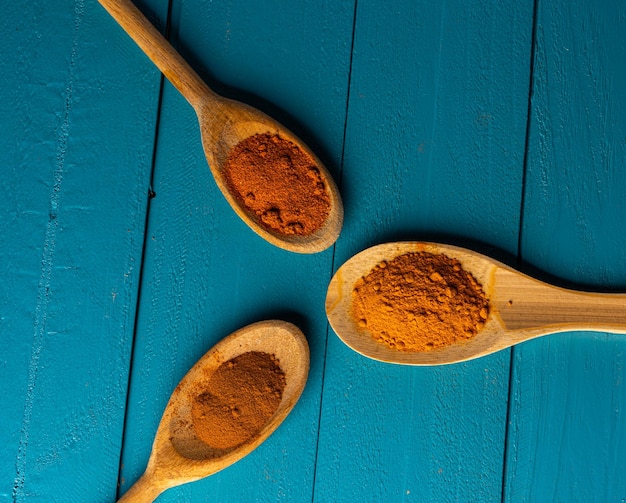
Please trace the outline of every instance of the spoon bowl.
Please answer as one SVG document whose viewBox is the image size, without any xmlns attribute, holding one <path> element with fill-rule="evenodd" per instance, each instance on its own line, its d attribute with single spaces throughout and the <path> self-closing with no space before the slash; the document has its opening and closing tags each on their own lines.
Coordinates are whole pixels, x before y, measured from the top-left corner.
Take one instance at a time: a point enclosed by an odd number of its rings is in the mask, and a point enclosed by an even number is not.
<svg viewBox="0 0 626 503">
<path fill-rule="evenodd" d="M 626 294 L 608 294 L 577 291 L 559 287 L 537 280 L 486 256 L 464 248 L 428 242 L 397 242 L 379 245 L 365 250 L 351 258 L 340 267 L 329 284 L 326 300 L 326 313 L 331 326 L 346 345 L 367 357 L 385 362 L 412 365 L 437 365 L 455 363 L 487 355 L 530 339 L 553 333 L 571 331 L 597 331 L 617 333 L 626 333 Z M 366 329 L 359 327 L 351 312 L 353 285 L 378 264 L 410 252 L 425 252 L 444 255 L 458 260 L 465 271 L 470 272 L 481 285 L 489 302 L 489 314 L 483 328 L 471 339 L 430 351 L 412 352 L 392 349 L 374 339 Z"/>
<path fill-rule="evenodd" d="M 287 416 L 298 400 L 306 383 L 309 367 L 309 350 L 305 337 L 297 327 L 284 321 L 270 320 L 249 325 L 233 333 L 215 345 L 194 365 L 176 387 L 170 398 L 158 427 L 146 471 L 119 501 L 128 502 L 152 501 L 162 492 L 169 488 L 209 476 L 229 466 L 244 457 L 265 441 Z M 241 445 L 229 449 L 217 450 L 204 443 L 196 436 L 191 411 L 193 401 L 202 391 L 220 365 L 238 356 L 253 351 L 273 354 L 285 376 L 286 383 L 278 408 L 261 429 Z"/>
<path fill-rule="evenodd" d="M 325 250 L 335 242 L 340 233 L 343 222 L 343 207 L 339 191 L 329 171 L 312 151 L 295 135 L 275 120 L 256 109 L 240 102 L 222 97 L 213 92 L 172 46 L 129 0 L 98 0 L 101 4 L 193 107 L 198 118 L 205 155 L 212 173 L 220 190 L 235 211 L 249 227 L 263 238 L 274 245 L 287 250 L 302 253 L 313 253 Z M 276 135 L 291 142 L 313 159 L 323 180 L 330 202 L 329 213 L 322 226 L 310 234 L 294 235 L 276 232 L 261 224 L 255 214 L 247 209 L 232 193 L 224 177 L 224 165 L 230 151 L 243 140 L 255 135 L 265 133 Z"/>
<path fill-rule="evenodd" d="M 322 251 L 333 244 L 340 233 L 343 223 L 343 207 L 338 189 L 331 175 L 311 149 L 294 134 L 271 118 L 258 110 L 240 102 L 219 97 L 215 102 L 208 100 L 196 109 L 199 118 L 204 152 L 216 183 L 223 195 L 240 218 L 253 230 L 267 241 L 281 248 L 300 253 L 313 253 Z M 314 161 L 324 179 L 330 200 L 330 212 L 322 227 L 311 234 L 303 235 L 289 235 L 276 232 L 260 224 L 256 216 L 251 212 L 231 193 L 224 175 L 225 164 L 231 150 L 244 140 L 252 136 L 265 133 L 280 136 L 296 145 Z M 221 120 L 219 126 L 212 125 Z"/>
</svg>

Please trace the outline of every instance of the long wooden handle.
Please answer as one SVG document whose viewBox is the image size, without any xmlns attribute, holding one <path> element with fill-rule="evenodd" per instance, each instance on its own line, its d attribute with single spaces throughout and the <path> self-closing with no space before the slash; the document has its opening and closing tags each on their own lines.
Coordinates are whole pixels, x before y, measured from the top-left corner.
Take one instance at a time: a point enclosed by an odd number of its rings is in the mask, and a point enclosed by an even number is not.
<svg viewBox="0 0 626 503">
<path fill-rule="evenodd" d="M 583 330 L 619 333 L 626 333 L 626 294 L 608 294 L 577 291 L 556 287 L 505 269 L 498 269 L 495 276 L 497 296 L 495 304 L 507 328 L 511 330 L 531 330 L 543 327 L 546 333 L 567 330 Z"/>
<path fill-rule="evenodd" d="M 217 97 L 197 74 L 172 46 L 135 6 L 130 0 L 98 0 L 101 4 L 169 80 L 196 110 L 203 103 L 212 98 L 217 99 Z"/>
</svg>

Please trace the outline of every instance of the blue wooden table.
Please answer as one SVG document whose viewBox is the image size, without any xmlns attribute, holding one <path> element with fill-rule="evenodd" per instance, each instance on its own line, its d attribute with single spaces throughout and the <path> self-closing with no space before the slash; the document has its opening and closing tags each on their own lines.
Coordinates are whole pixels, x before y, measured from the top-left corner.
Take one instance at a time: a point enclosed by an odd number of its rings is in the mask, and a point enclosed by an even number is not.
<svg viewBox="0 0 626 503">
<path fill-rule="evenodd" d="M 298 324 L 311 347 L 311 372 L 301 401 L 273 436 L 250 456 L 210 478 L 165 492 L 158 501 L 419 502 L 622 502 L 626 496 L 626 337 L 601 333 L 567 333 L 544 338 L 471 362 L 435 368 L 395 366 L 369 360 L 347 349 L 328 326 L 324 311 L 325 290 L 334 270 L 355 253 L 373 244 L 402 239 L 434 240 L 467 246 L 558 283 L 591 290 L 626 290 L 626 5 L 619 0 L 339 1 L 247 1 L 144 0 L 138 5 L 216 91 L 256 106 L 288 126 L 316 151 L 340 184 L 345 206 L 345 226 L 335 247 L 315 255 L 292 254 L 267 244 L 238 219 L 220 194 L 207 168 L 194 112 L 95 0 L 11 2 L 3 9 L 0 86 L 1 219 L 0 278 L 0 501 L 115 501 L 144 471 L 161 413 L 175 385 L 198 358 L 223 336 L 253 321 L 278 317 Z"/>
</svg>

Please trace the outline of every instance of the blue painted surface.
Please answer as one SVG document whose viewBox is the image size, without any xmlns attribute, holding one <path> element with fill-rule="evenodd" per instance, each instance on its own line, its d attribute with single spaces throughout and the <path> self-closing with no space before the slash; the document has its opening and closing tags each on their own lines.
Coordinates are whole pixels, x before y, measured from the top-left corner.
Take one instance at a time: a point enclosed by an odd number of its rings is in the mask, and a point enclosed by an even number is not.
<svg viewBox="0 0 626 503">
<path fill-rule="evenodd" d="M 376 2 L 358 2 L 343 180 L 347 199 L 344 233 L 336 248 L 335 267 L 365 247 L 387 240 L 440 238 L 456 242 L 472 240 L 515 254 L 519 222 L 528 90 L 529 47 L 532 24 L 532 5 L 515 2 L 450 2 L 433 5 L 395 6 L 381 11 Z M 336 337 L 329 337 L 315 494 L 316 501 L 500 501 L 509 373 L 509 351 L 460 365 L 435 368 L 398 367 L 365 360 L 344 346 Z"/>
<path fill-rule="evenodd" d="M 556 277 L 556 281 L 566 281 L 596 289 L 626 290 L 626 93 L 626 67 L 616 62 L 626 59 L 626 45 L 620 25 L 626 17 L 624 3 L 583 1 L 568 3 L 540 0 L 536 23 L 536 43 L 523 232 L 522 260 Z M 559 335 L 526 343 L 514 350 L 511 390 L 511 426 L 508 436 L 506 501 L 623 501 L 626 497 L 626 419 L 626 386 L 626 337 L 607 334 L 576 333 Z"/>
<path fill-rule="evenodd" d="M 626 78 L 623 24 L 626 12 L 620 2 L 565 1 L 393 2 L 354 1 L 268 2 L 173 0 L 171 10 L 171 40 L 216 90 L 255 105 L 285 123 L 316 150 L 340 183 L 346 210 L 344 231 L 334 248 L 312 256 L 289 253 L 265 243 L 236 217 L 217 189 L 207 167 L 193 110 L 167 82 L 160 93 L 160 74 L 95 1 L 65 0 L 52 9 L 41 1 L 7 7 L 4 13 L 5 34 L 0 43 L 5 71 L 0 74 L 2 178 L 0 277 L 0 394 L 4 403 L 0 445 L 0 501 L 115 501 L 144 471 L 159 418 L 173 388 L 193 363 L 219 339 L 249 322 L 275 317 L 295 322 L 306 334 L 311 347 L 311 373 L 302 399 L 278 431 L 254 453 L 213 477 L 165 492 L 158 501 L 620 501 L 626 498 L 625 338 L 607 334 L 564 334 L 534 341 L 480 360 L 438 368 L 407 368 L 366 360 L 345 347 L 326 324 L 324 294 L 333 271 L 353 254 L 372 244 L 398 239 L 438 239 L 468 246 L 586 288 L 626 289 Z M 162 30 L 168 6 L 155 0 L 139 5 Z"/>
<path fill-rule="evenodd" d="M 126 42 L 92 1 L 63 2 L 52 7 L 43 1 L 7 5 L 3 22 L 1 100 L 2 203 L 0 269 L 0 395 L 4 403 L 0 439 L 0 500 L 5 501 L 97 500 L 110 502 L 115 496 L 135 313 L 155 119 L 157 115 L 159 75 Z"/>
<path fill-rule="evenodd" d="M 310 379 L 297 407 L 260 450 L 216 476 L 162 495 L 162 501 L 196 500 L 219 501 L 308 501 L 312 494 L 327 327 L 324 311 L 325 291 L 332 272 L 333 249 L 314 255 L 294 254 L 272 246 L 257 236 L 235 215 L 218 190 L 207 167 L 193 110 L 170 85 L 165 88 L 155 171 L 155 197 L 152 202 L 138 330 L 122 472 L 126 489 L 144 470 L 161 413 L 173 388 L 193 363 L 217 341 L 239 327 L 259 319 L 280 318 L 295 322 L 306 333 L 311 349 Z M 173 41 L 184 54 L 187 47 L 207 64 L 208 72 L 202 75 L 244 93 L 262 107 L 285 122 L 321 154 L 329 168 L 339 177 L 349 69 L 353 6 L 311 2 L 305 6 L 287 5 L 283 2 L 243 4 L 181 4 L 173 13 L 179 27 Z"/>
</svg>

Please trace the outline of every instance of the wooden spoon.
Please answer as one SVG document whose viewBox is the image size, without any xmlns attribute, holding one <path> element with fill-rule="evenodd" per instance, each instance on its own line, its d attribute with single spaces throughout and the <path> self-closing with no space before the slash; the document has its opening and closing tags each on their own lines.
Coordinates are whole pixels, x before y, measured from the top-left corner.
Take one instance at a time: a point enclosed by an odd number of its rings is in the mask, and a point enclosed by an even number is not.
<svg viewBox="0 0 626 503">
<path fill-rule="evenodd" d="M 327 169 L 307 146 L 285 127 L 261 112 L 242 103 L 224 98 L 214 93 L 187 63 L 129 0 L 98 0 L 102 5 L 195 109 L 199 122 L 204 150 L 210 168 L 220 190 L 235 211 L 249 227 L 270 243 L 287 250 L 303 253 L 312 253 L 324 250 L 335 242 L 341 230 L 343 219 L 343 205 L 336 185 Z M 223 175 L 224 164 L 232 148 L 246 138 L 261 133 L 277 134 L 295 144 L 315 161 L 325 182 L 330 200 L 330 212 L 323 226 L 310 235 L 288 235 L 272 231 L 261 225 L 256 218 L 230 191 Z"/>
<path fill-rule="evenodd" d="M 301 331 L 293 325 L 284 321 L 272 320 L 249 325 L 233 333 L 218 343 L 197 362 L 180 382 L 172 394 L 159 424 L 146 471 L 119 501 L 128 502 L 144 502 L 153 501 L 162 492 L 169 488 L 209 476 L 227 467 L 244 457 L 261 444 L 284 420 L 300 397 L 306 383 L 309 367 L 309 351 L 307 342 Z M 242 445 L 226 452 L 217 453 L 195 435 L 191 413 L 191 404 L 221 364 L 249 351 L 269 353 L 275 356 L 285 376 L 286 383 L 280 404 L 274 414 L 260 430 Z"/>
<path fill-rule="evenodd" d="M 338 336 L 352 349 L 370 358 L 386 362 L 411 365 L 435 365 L 455 363 L 487 355 L 530 339 L 553 333 L 569 331 L 596 331 L 618 333 L 626 333 L 626 294 L 607 294 L 576 291 L 562 288 L 534 279 L 488 257 L 466 249 L 441 244 L 421 242 L 400 242 L 374 246 L 354 256 L 340 267 L 329 284 L 326 300 L 326 311 L 330 324 Z M 426 352 L 406 352 L 392 349 L 372 338 L 366 330 L 359 327 L 351 315 L 352 289 L 356 281 L 367 274 L 381 261 L 388 261 L 402 254 L 421 251 L 445 255 L 459 260 L 465 270 L 473 275 L 482 286 L 489 301 L 490 313 L 485 325 L 474 338 L 446 347 Z"/>
</svg>

